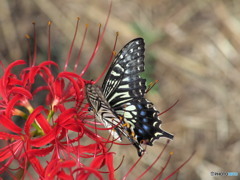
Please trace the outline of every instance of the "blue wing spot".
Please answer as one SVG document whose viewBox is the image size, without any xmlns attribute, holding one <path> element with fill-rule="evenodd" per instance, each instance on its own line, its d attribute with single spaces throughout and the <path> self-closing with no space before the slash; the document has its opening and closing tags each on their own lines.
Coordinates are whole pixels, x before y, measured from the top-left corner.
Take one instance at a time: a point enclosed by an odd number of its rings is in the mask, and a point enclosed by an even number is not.
<svg viewBox="0 0 240 180">
<path fill-rule="evenodd" d="M 137 106 L 140 110 L 141 109 L 143 108 L 141 104 L 137 104 Z"/>
<path fill-rule="evenodd" d="M 151 128 L 147 125 L 143 124 L 143 126 L 142 126 L 145 131 L 150 131 Z"/>
<path fill-rule="evenodd" d="M 147 118 L 143 118 L 142 120 L 144 123 L 148 123 L 148 119 Z"/>
<path fill-rule="evenodd" d="M 145 111 L 141 111 L 140 114 L 141 116 L 145 116 L 146 114 L 146 112 Z"/>
<path fill-rule="evenodd" d="M 143 130 L 142 129 L 138 129 L 139 134 L 140 134 L 144 135 L 145 134 Z"/>
</svg>

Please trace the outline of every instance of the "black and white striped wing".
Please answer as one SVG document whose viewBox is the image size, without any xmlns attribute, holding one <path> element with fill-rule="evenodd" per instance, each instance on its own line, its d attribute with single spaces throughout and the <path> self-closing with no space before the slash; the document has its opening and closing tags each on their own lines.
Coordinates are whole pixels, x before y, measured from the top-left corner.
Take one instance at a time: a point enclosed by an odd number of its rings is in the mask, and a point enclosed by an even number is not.
<svg viewBox="0 0 240 180">
<path fill-rule="evenodd" d="M 143 154 L 144 150 L 136 139 L 131 138 L 123 125 L 125 123 L 122 120 L 110 106 L 106 99 L 102 93 L 101 89 L 97 86 L 92 84 L 87 84 L 86 86 L 87 98 L 94 112 L 97 119 L 104 124 L 105 127 L 110 129 L 110 131 L 114 139 L 121 140 L 121 135 L 122 135 L 126 136 L 129 140 L 137 149 L 140 156 Z"/>
<path fill-rule="evenodd" d="M 111 66 L 103 82 L 102 89 L 103 94 L 109 104 L 116 114 L 120 115 L 124 117 L 124 121 L 129 125 L 127 130 L 130 136 L 135 139 L 140 143 L 143 143 L 148 145 L 152 145 L 153 141 L 162 137 L 166 137 L 172 139 L 174 136 L 166 132 L 160 128 L 161 121 L 158 116 L 159 112 L 154 108 L 153 104 L 146 99 L 144 97 L 146 89 L 145 79 L 141 78 L 139 74 L 144 71 L 144 41 L 142 38 L 138 38 L 131 41 L 123 47 L 123 49 L 119 52 Z"/>
<path fill-rule="evenodd" d="M 144 71 L 144 42 L 142 38 L 138 38 L 133 40 L 126 44 L 118 54 L 110 67 L 106 76 L 103 82 L 102 89 L 105 97 L 111 106 L 113 108 L 121 106 L 125 104 L 130 101 L 139 97 L 143 97 L 146 88 L 145 84 L 146 80 L 141 78 L 139 75 L 139 73 Z"/>
<path fill-rule="evenodd" d="M 111 133 L 115 140 L 116 139 L 121 140 L 120 134 L 117 128 L 117 131 L 116 131 L 111 127 L 115 127 L 118 126 L 122 124 L 116 114 L 112 110 L 102 93 L 101 89 L 96 85 L 91 84 L 87 84 L 86 86 L 87 98 L 94 112 L 95 116 L 99 121 L 103 123 L 106 128 L 110 128 Z"/>
</svg>

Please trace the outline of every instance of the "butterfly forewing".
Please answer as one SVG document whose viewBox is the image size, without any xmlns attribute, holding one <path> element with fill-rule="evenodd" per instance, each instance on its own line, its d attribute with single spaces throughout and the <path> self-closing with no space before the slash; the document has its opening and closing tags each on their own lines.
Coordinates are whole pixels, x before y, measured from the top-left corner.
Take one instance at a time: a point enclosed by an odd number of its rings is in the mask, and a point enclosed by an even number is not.
<svg viewBox="0 0 240 180">
<path fill-rule="evenodd" d="M 139 73 L 144 71 L 144 42 L 142 38 L 138 38 L 131 41 L 125 45 L 123 49 L 119 52 L 110 68 L 103 82 L 102 89 L 104 95 L 112 108 L 114 108 L 123 105 L 139 96 L 143 97 L 146 88 L 145 84 L 145 80 L 140 77 Z"/>
</svg>

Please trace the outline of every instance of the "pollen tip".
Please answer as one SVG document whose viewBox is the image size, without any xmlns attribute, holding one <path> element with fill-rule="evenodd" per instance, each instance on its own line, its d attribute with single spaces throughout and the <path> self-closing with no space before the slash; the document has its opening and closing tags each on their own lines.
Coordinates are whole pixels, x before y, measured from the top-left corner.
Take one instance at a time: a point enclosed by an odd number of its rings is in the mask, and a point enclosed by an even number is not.
<svg viewBox="0 0 240 180">
<path fill-rule="evenodd" d="M 119 32 L 116 32 L 116 36 L 119 36 Z"/>
<path fill-rule="evenodd" d="M 89 25 L 89 24 L 84 25 L 86 26 L 87 29 Z"/>
<path fill-rule="evenodd" d="M 53 21 L 48 21 L 48 26 L 51 26 L 52 22 Z"/>
<path fill-rule="evenodd" d="M 30 39 L 30 36 L 27 34 L 25 34 L 25 38 L 28 39 Z"/>
<path fill-rule="evenodd" d="M 99 25 L 100 29 L 102 25 L 100 22 Z"/>
<path fill-rule="evenodd" d="M 36 24 L 34 20 L 32 23 L 34 26 Z"/>
<path fill-rule="evenodd" d="M 172 155 L 175 153 L 171 152 L 168 154 Z"/>
<path fill-rule="evenodd" d="M 117 53 L 116 52 L 116 51 L 114 51 L 112 52 L 115 57 Z"/>
<path fill-rule="evenodd" d="M 78 22 L 80 19 L 80 17 L 77 17 Z"/>
</svg>

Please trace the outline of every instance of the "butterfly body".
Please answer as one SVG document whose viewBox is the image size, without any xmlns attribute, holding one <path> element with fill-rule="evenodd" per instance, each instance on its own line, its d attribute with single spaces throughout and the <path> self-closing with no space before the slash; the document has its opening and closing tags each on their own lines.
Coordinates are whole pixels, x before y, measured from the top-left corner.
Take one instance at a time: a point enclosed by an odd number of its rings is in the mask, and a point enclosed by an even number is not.
<svg viewBox="0 0 240 180">
<path fill-rule="evenodd" d="M 155 140 L 161 137 L 166 137 L 173 140 L 173 136 L 160 128 L 161 122 L 159 118 L 159 111 L 156 110 L 152 103 L 145 98 L 146 88 L 146 80 L 142 78 L 139 74 L 144 71 L 144 42 L 142 38 L 137 38 L 126 44 L 118 54 L 110 67 L 106 76 L 103 82 L 102 88 L 92 84 L 87 84 L 87 98 L 93 109 L 96 116 L 107 128 L 114 127 L 112 133 L 113 137 L 116 138 L 121 139 L 121 135 L 126 136 L 133 145 L 137 148 L 139 156 L 143 155 L 144 150 L 141 144 L 152 145 Z"/>
</svg>

